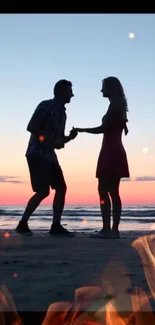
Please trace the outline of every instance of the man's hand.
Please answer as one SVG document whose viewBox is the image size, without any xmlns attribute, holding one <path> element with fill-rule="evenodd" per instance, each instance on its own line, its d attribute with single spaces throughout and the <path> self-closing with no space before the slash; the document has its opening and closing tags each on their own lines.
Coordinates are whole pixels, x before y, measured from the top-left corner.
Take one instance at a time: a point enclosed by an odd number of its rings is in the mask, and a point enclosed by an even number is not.
<svg viewBox="0 0 155 325">
<path fill-rule="evenodd" d="M 71 140 L 75 139 L 78 134 L 77 130 L 73 127 L 69 134 L 69 137 Z"/>
</svg>

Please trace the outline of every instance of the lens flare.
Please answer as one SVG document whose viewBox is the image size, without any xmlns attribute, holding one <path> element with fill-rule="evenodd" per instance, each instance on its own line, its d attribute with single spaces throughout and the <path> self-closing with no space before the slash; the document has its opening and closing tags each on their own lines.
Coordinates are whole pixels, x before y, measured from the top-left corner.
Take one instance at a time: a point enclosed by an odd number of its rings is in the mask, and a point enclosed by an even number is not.
<svg viewBox="0 0 155 325">
<path fill-rule="evenodd" d="M 5 232 L 4 234 L 4 238 L 9 238 L 10 236 L 9 232 Z"/>
<path fill-rule="evenodd" d="M 42 142 L 45 140 L 45 136 L 41 135 L 39 137 L 39 141 Z"/>
<path fill-rule="evenodd" d="M 148 147 L 143 147 L 142 150 L 144 154 L 147 154 L 148 152 Z"/>
</svg>

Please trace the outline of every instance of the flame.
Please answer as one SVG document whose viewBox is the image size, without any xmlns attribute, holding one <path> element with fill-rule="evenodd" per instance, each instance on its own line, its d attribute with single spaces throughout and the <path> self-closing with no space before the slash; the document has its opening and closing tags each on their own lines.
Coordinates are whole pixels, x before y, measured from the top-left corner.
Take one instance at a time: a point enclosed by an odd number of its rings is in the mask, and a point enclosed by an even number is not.
<svg viewBox="0 0 155 325">
<path fill-rule="evenodd" d="M 88 287 L 80 288 L 75 291 L 75 299 L 73 304 L 69 303 L 64 303 L 63 307 L 65 311 L 60 312 L 63 303 L 51 304 L 48 310 L 44 321 L 42 325 L 54 325 L 58 324 L 73 325 L 97 325 L 101 324 L 108 325 L 147 325 L 145 324 L 155 325 L 155 317 L 152 310 L 149 298 L 143 289 L 135 287 L 134 293 L 129 291 L 130 283 L 130 277 L 121 261 L 119 263 L 115 256 L 105 268 L 102 280 L 102 287 Z M 138 252 L 142 260 L 143 265 L 150 262 L 150 269 L 145 269 L 146 276 L 152 295 L 155 300 L 155 291 L 153 277 L 153 271 L 155 271 L 155 261 L 152 243 L 155 236 L 149 237 L 142 237 L 133 242 L 132 245 Z M 55 323 L 55 316 L 57 320 Z"/>
<path fill-rule="evenodd" d="M 150 235 L 148 236 L 141 237 L 135 240 L 132 244 L 133 247 L 137 250 L 140 255 L 144 268 L 144 270 L 146 278 L 148 284 L 152 295 L 155 301 L 155 282 L 154 278 L 155 270 L 155 235 Z"/>
<path fill-rule="evenodd" d="M 1 285 L 3 286 L 0 286 L 0 325 L 23 325 L 22 321 L 18 314 L 16 310 L 16 307 L 14 303 L 11 295 L 5 285 Z"/>
<path fill-rule="evenodd" d="M 74 302 L 62 302 L 52 303 L 49 307 L 43 320 L 42 325 L 98 325 L 102 324 L 107 325 L 155 325 L 155 316 L 151 307 L 150 298 L 155 300 L 155 283 L 154 279 L 155 269 L 155 235 L 149 235 L 134 240 L 131 245 L 138 253 L 141 259 L 143 268 L 150 291 L 150 295 L 147 294 L 144 289 L 136 286 L 132 292 L 129 290 L 131 283 L 130 276 L 120 258 L 119 263 L 117 258 L 113 257 L 105 267 L 102 279 L 101 286 L 88 286 L 76 289 L 75 292 Z M 5 286 L 0 286 L 0 325 L 23 325 L 22 321 L 17 312 L 11 296 L 8 290 Z M 6 312 L 11 311 L 9 318 L 9 322 L 6 316 Z"/>
</svg>

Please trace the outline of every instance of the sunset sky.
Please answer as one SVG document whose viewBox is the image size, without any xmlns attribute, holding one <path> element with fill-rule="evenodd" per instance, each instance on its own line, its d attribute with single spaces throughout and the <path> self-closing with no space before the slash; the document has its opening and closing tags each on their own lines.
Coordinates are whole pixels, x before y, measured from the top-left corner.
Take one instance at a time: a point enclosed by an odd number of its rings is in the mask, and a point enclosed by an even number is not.
<svg viewBox="0 0 155 325">
<path fill-rule="evenodd" d="M 123 142 L 127 153 L 131 177 L 131 181 L 122 181 L 120 191 L 124 205 L 151 205 L 155 204 L 155 101 L 154 97 L 155 89 L 155 14 L 37 14 L 7 15 L 0 14 L 0 42 L 1 46 L 0 59 L 0 109 L 1 113 L 0 144 L 0 205 L 25 204 L 32 194 L 29 178 L 29 174 L 25 156 L 29 135 L 26 129 L 29 119 L 40 101 L 53 97 L 53 87 L 58 80 L 64 78 L 72 81 L 75 96 L 69 105 L 66 105 L 67 113 L 66 136 L 72 127 L 94 127 L 100 125 L 101 119 L 108 107 L 108 100 L 103 98 L 100 91 L 102 78 L 112 75 L 118 77 L 121 81 L 128 99 L 129 111 L 129 133 L 127 137 L 123 136 Z M 57 151 L 60 164 L 63 169 L 68 188 L 67 193 L 66 204 L 98 204 L 97 181 L 95 177 L 96 166 L 102 139 L 102 135 L 91 135 L 81 133 L 77 138 L 66 145 L 65 149 Z M 44 200 L 44 205 L 52 202 L 53 192 L 51 196 Z M 133 38 L 128 37 L 130 33 L 134 33 Z"/>
</svg>

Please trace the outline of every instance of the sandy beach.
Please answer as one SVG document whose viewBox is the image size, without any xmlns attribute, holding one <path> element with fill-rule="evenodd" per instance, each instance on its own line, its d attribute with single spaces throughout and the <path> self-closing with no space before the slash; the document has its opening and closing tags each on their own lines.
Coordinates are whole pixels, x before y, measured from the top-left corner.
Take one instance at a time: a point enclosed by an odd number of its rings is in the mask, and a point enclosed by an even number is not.
<svg viewBox="0 0 155 325">
<path fill-rule="evenodd" d="M 34 237 L 21 236 L 12 231 L 9 232 L 1 231 L 0 236 L 0 272 L 1 284 L 5 285 L 11 294 L 18 312 L 28 311 L 37 312 L 41 311 L 46 312 L 48 308 L 52 303 L 64 301 L 73 303 L 75 301 L 76 289 L 84 287 L 86 289 L 80 289 L 78 296 L 84 298 L 84 291 L 91 287 L 91 293 L 93 296 L 93 287 L 102 285 L 102 289 L 105 295 L 114 295 L 125 294 L 133 291 L 135 287 L 141 288 L 150 297 L 150 289 L 149 282 L 146 278 L 146 270 L 151 273 L 153 265 L 151 261 L 152 244 L 154 239 L 154 235 L 137 232 L 121 232 L 121 239 L 112 239 L 92 238 L 87 234 L 79 233 L 74 238 L 52 237 L 48 235 L 48 232 L 35 232 Z M 130 311 L 132 307 L 128 300 L 124 299 L 118 305 L 118 309 L 124 311 Z M 99 308 L 92 305 L 92 309 Z"/>
</svg>

